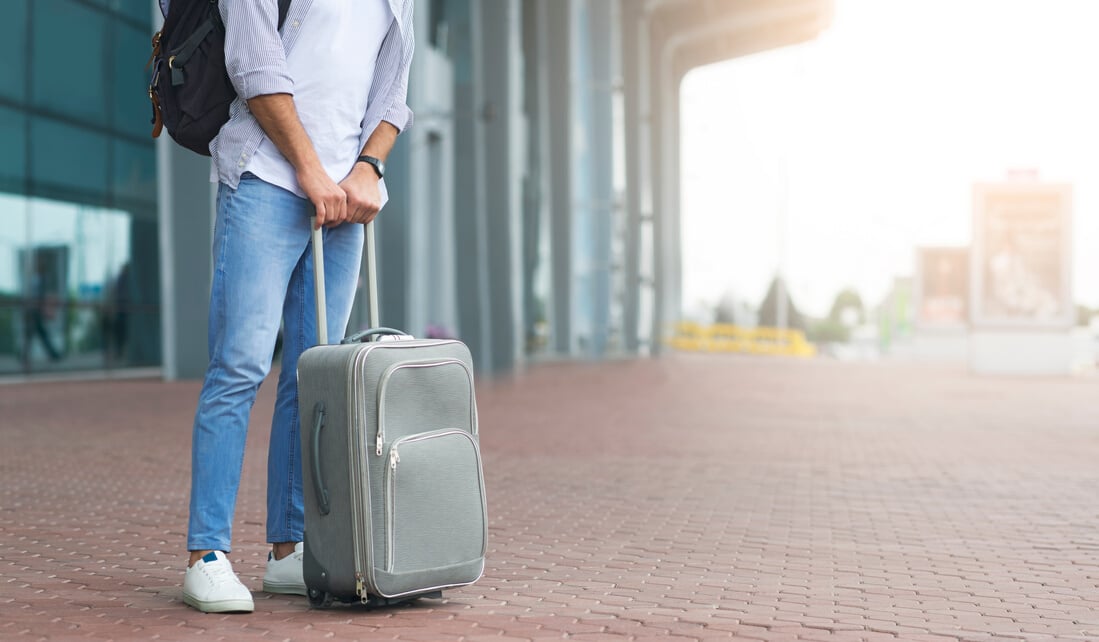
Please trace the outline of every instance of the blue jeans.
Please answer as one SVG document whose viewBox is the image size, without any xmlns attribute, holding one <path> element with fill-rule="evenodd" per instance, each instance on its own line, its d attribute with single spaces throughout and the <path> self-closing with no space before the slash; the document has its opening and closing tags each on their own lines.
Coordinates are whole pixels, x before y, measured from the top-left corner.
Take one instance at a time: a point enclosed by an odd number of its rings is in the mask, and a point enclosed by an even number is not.
<svg viewBox="0 0 1099 642">
<path fill-rule="evenodd" d="M 209 363 L 194 419 L 192 450 L 192 483 L 187 550 L 230 550 L 233 517 L 241 473 L 250 412 L 260 385 L 269 371 L 281 319 L 284 327 L 283 356 L 269 445 L 267 538 L 269 542 L 299 542 L 303 538 L 304 518 L 296 368 L 299 355 L 317 341 L 309 219 L 313 210 L 311 202 L 246 173 L 235 191 L 224 184 L 219 185 L 213 247 L 214 268 L 209 317 Z M 363 240 L 363 225 L 345 224 L 324 230 L 328 335 L 334 342 L 344 335 L 358 281 Z"/>
</svg>

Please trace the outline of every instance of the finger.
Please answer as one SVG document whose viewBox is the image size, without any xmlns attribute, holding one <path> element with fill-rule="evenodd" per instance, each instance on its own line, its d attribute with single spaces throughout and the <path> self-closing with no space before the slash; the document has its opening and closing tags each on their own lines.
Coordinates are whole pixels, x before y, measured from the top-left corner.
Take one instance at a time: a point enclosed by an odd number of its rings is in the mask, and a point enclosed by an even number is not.
<svg viewBox="0 0 1099 642">
<path fill-rule="evenodd" d="M 318 201 L 314 203 L 316 214 L 316 229 L 320 229 L 326 222 L 326 209 L 323 201 Z"/>
<path fill-rule="evenodd" d="M 341 210 L 341 203 L 334 197 L 330 197 L 327 205 L 331 214 L 329 221 L 333 223 L 336 223 L 341 221 L 343 217 L 343 213 Z"/>
<path fill-rule="evenodd" d="M 339 209 L 340 207 L 340 218 L 341 222 L 346 221 L 349 213 L 349 208 L 348 197 L 344 191 L 340 190 Z"/>
</svg>

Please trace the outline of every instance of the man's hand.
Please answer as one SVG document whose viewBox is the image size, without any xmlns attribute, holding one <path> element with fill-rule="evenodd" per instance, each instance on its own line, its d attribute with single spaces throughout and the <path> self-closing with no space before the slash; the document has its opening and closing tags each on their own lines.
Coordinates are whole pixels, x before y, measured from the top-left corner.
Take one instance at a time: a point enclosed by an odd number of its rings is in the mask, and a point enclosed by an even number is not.
<svg viewBox="0 0 1099 642">
<path fill-rule="evenodd" d="M 268 137 L 295 169 L 299 186 L 315 207 L 318 227 L 322 225 L 335 226 L 347 221 L 347 197 L 343 190 L 327 175 L 299 118 L 291 94 L 265 94 L 248 99 L 248 106 Z"/>
<path fill-rule="evenodd" d="M 308 171 L 298 172 L 297 176 L 299 185 L 316 210 L 316 222 L 318 227 L 326 225 L 332 227 L 348 221 L 348 195 L 342 187 L 334 182 L 323 169 L 319 171 Z"/>
<path fill-rule="evenodd" d="M 355 164 L 351 172 L 339 185 L 346 194 L 347 222 L 367 224 L 374 220 L 382 206 L 379 183 L 380 179 L 369 164 L 360 162 Z"/>
</svg>

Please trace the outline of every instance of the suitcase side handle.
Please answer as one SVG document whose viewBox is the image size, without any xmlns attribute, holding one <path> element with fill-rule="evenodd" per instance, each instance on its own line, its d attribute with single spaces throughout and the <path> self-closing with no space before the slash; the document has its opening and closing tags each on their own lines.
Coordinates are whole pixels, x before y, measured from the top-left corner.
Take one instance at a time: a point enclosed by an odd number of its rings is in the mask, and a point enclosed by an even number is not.
<svg viewBox="0 0 1099 642">
<path fill-rule="evenodd" d="M 327 489 L 324 483 L 321 471 L 321 458 L 320 454 L 321 442 L 321 431 L 324 426 L 326 414 L 324 402 L 320 401 L 315 404 L 314 411 L 314 420 L 312 446 L 312 471 L 314 487 L 317 499 L 318 509 L 321 515 L 327 515 L 331 511 Z"/>
</svg>

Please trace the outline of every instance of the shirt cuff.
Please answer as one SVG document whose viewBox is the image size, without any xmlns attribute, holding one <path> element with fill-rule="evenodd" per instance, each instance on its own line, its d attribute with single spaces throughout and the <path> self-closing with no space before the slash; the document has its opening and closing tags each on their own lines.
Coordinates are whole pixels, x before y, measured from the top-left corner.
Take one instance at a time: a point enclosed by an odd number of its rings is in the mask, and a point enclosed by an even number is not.
<svg viewBox="0 0 1099 642">
<path fill-rule="evenodd" d="M 401 132 L 403 132 L 412 126 L 414 120 L 413 113 L 409 107 L 403 102 L 397 102 L 387 110 L 382 119 L 395 127 Z"/>
<path fill-rule="evenodd" d="M 281 70 L 259 69 L 237 75 L 235 85 L 243 100 L 248 100 L 257 96 L 273 94 L 288 94 L 293 95 L 294 84 L 292 78 Z"/>
</svg>

